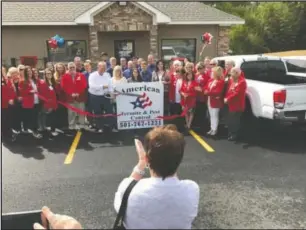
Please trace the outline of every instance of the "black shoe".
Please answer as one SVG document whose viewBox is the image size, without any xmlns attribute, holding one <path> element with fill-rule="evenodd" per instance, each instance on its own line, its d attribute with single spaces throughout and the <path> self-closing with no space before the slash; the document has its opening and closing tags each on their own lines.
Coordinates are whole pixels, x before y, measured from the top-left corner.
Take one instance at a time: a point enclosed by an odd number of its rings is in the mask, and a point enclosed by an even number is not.
<svg viewBox="0 0 306 230">
<path fill-rule="evenodd" d="M 11 142 L 15 142 L 17 138 L 17 134 L 13 133 L 11 138 Z"/>
<path fill-rule="evenodd" d="M 231 141 L 236 141 L 237 139 L 237 137 L 233 135 L 232 135 L 228 137 L 228 140 Z"/>
</svg>

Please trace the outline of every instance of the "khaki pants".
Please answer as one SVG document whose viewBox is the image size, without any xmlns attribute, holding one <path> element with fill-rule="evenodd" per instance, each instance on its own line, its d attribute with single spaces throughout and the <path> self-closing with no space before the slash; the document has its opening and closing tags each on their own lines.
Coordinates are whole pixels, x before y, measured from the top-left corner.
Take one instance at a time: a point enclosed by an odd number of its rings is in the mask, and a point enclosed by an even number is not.
<svg viewBox="0 0 306 230">
<path fill-rule="evenodd" d="M 85 116 L 83 115 L 81 115 L 69 109 L 68 110 L 68 119 L 69 129 L 76 129 L 78 125 L 80 128 L 84 128 L 85 126 Z M 71 103 L 68 103 L 72 106 L 79 109 L 84 111 L 85 109 L 85 103 L 83 102 L 75 102 Z"/>
</svg>

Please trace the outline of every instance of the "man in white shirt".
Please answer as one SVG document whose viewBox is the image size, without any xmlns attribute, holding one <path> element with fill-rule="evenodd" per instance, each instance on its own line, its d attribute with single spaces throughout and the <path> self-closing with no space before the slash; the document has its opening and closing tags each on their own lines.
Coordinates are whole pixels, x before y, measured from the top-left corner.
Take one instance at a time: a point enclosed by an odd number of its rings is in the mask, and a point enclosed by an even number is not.
<svg viewBox="0 0 306 230">
<path fill-rule="evenodd" d="M 99 62 L 98 64 L 97 71 L 90 74 L 88 79 L 89 87 L 88 91 L 89 93 L 90 107 L 92 111 L 93 111 L 95 115 L 101 115 L 104 111 L 106 115 L 107 114 L 112 114 L 113 112 L 111 102 L 109 96 L 113 91 L 112 83 L 110 74 L 106 70 L 106 62 Z M 112 117 L 103 117 L 99 118 L 95 118 L 96 128 L 99 132 L 103 132 L 103 126 L 110 126 L 112 129 L 112 131 L 116 131 L 115 124 L 115 119 Z M 108 95 L 108 97 L 104 96 Z"/>
</svg>

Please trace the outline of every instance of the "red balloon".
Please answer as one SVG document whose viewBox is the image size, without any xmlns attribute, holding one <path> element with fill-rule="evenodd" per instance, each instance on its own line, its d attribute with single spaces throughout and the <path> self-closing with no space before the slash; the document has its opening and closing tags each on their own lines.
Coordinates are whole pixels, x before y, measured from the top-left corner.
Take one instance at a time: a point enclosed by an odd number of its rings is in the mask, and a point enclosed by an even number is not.
<svg viewBox="0 0 306 230">
<path fill-rule="evenodd" d="M 49 39 L 48 43 L 50 48 L 54 48 L 54 49 L 58 47 L 57 45 L 57 41 L 53 39 Z"/>
<path fill-rule="evenodd" d="M 202 37 L 202 42 L 206 43 L 207 44 L 211 44 L 211 43 L 213 36 L 209 33 L 207 32 L 203 34 Z"/>
</svg>

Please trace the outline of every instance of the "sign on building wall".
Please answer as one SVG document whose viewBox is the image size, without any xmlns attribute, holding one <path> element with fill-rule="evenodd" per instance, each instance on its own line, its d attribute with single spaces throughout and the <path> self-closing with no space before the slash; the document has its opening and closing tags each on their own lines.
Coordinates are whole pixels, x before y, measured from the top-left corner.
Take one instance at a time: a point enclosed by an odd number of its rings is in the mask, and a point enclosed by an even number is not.
<svg viewBox="0 0 306 230">
<path fill-rule="evenodd" d="M 157 119 L 158 116 L 163 116 L 164 100 L 163 101 L 164 93 L 164 87 L 162 83 L 156 82 L 157 83 L 151 82 L 153 83 L 133 83 L 118 85 L 116 87 L 116 91 L 119 91 L 121 94 L 117 96 L 116 103 L 117 101 L 117 114 L 123 114 L 118 117 L 117 121 L 118 129 L 122 130 L 127 129 L 134 129 L 149 128 L 157 126 L 163 125 L 163 119 Z"/>
</svg>

